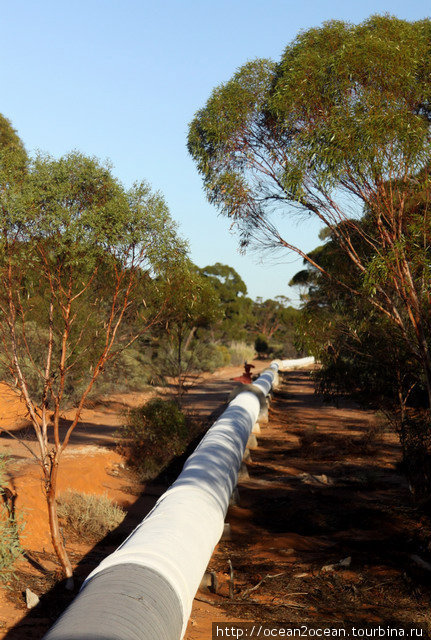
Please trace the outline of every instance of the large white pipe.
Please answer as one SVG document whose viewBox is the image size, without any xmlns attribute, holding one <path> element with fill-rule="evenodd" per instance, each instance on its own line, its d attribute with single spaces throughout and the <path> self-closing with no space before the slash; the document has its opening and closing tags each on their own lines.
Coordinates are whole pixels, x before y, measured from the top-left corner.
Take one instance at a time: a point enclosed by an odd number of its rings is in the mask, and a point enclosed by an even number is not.
<svg viewBox="0 0 431 640">
<path fill-rule="evenodd" d="M 274 363 L 278 365 L 278 370 L 281 372 L 290 371 L 305 368 L 311 365 L 315 364 L 315 358 L 313 356 L 297 359 L 275 360 Z"/>
<path fill-rule="evenodd" d="M 184 634 L 190 614 L 194 597 L 214 549 L 221 536 L 230 498 L 236 483 L 247 441 L 278 370 L 278 365 L 274 362 L 256 381 L 233 399 L 219 419 L 214 423 L 192 455 L 187 460 L 179 477 L 158 501 L 152 510 L 116 551 L 105 559 L 88 577 L 76 599 L 47 634 L 44 640 L 179 640 Z"/>
</svg>

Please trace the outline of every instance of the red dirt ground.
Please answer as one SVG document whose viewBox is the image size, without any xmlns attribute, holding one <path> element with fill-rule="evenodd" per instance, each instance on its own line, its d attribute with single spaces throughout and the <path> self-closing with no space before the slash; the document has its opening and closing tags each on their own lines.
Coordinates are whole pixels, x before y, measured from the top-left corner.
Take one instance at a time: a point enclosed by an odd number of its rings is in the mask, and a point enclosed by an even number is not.
<svg viewBox="0 0 431 640">
<path fill-rule="evenodd" d="M 270 624 L 339 622 L 400 624 L 430 624 L 430 573 L 419 566 L 412 556 L 431 562 L 430 521 L 412 505 L 406 483 L 397 470 L 400 452 L 396 436 L 383 430 L 375 414 L 348 403 L 339 408 L 324 405 L 315 397 L 308 371 L 286 374 L 271 406 L 269 425 L 263 425 L 258 448 L 252 452 L 252 462 L 248 464 L 250 479 L 240 483 L 240 505 L 230 508 L 227 519 L 231 526 L 231 539 L 220 542 L 208 567 L 217 573 L 219 588 L 216 594 L 204 589 L 197 594 L 185 640 L 205 640 L 211 638 L 212 621 L 260 621 Z M 121 457 L 114 451 L 113 432 L 121 423 L 124 410 L 148 399 L 148 393 L 115 397 L 86 411 L 64 460 L 60 485 L 94 493 L 105 493 L 129 510 L 125 522 L 97 546 L 66 540 L 76 569 L 77 585 L 102 558 L 110 553 L 147 512 L 166 487 L 160 484 L 139 485 L 123 471 Z M 17 511 L 25 514 L 27 525 L 23 545 L 30 553 L 19 565 L 9 590 L 0 589 L 0 640 L 40 639 L 71 597 L 55 584 L 59 576 L 46 529 L 45 510 L 37 467 L 11 438 L 1 437 L 0 446 L 13 455 L 13 463 L 9 466 L 10 486 L 17 494 Z M 235 384 L 230 379 L 240 373 L 240 368 L 225 368 L 204 379 L 187 394 L 186 405 L 203 417 L 216 413 Z M 2 393 L 2 424 L 25 436 L 24 412 L 16 396 Z M 27 612 L 21 592 L 28 586 L 39 595 L 46 594 L 38 608 Z M 229 559 L 234 571 L 233 599 L 229 597 Z M 350 557 L 350 565 L 322 569 Z M 268 364 L 260 362 L 255 372 Z"/>
</svg>

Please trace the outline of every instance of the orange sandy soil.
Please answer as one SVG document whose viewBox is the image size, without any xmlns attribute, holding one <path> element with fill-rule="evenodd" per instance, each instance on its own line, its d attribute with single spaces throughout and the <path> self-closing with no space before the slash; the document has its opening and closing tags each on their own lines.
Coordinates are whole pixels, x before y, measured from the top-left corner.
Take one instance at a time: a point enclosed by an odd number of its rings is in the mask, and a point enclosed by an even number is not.
<svg viewBox="0 0 431 640">
<path fill-rule="evenodd" d="M 259 445 L 248 464 L 250 478 L 239 483 L 240 504 L 229 509 L 227 520 L 231 526 L 231 539 L 220 541 L 208 567 L 218 578 L 217 593 L 203 588 L 198 592 L 185 638 L 189 640 L 211 639 L 211 622 L 258 621 L 272 625 L 291 623 L 315 625 L 343 623 L 400 626 L 410 623 L 430 625 L 430 572 L 419 565 L 412 555 L 431 563 L 430 520 L 412 505 L 407 484 L 397 469 L 401 452 L 395 435 L 383 430 L 376 415 L 349 402 L 337 408 L 321 404 L 314 394 L 309 372 L 298 372 L 285 375 L 271 405 L 269 425 L 261 425 Z M 76 569 L 77 587 L 100 560 L 113 550 L 148 511 L 166 487 L 165 479 L 139 486 L 124 470 L 121 457 L 114 451 L 113 432 L 120 425 L 127 407 L 140 405 L 149 393 L 114 397 L 86 411 L 63 462 L 60 489 L 70 487 L 89 492 L 105 493 L 129 510 L 125 521 L 118 529 L 95 546 L 67 539 L 67 546 Z M 37 467 L 30 461 L 29 454 L 10 438 L 1 437 L 0 446 L 14 456 L 9 466 L 10 486 L 18 495 L 16 506 L 28 522 L 23 542 L 28 558 L 20 562 L 9 590 L 0 589 L 0 640 L 40 639 L 71 598 L 58 583 L 58 572 L 46 528 L 46 516 Z M 207 376 L 188 392 L 186 403 L 192 411 L 211 421 L 236 383 L 230 379 L 240 373 L 240 368 L 226 368 Z M 16 396 L 3 392 L 1 425 L 15 429 L 21 437 L 26 435 L 25 416 Z M 42 597 L 38 608 L 27 612 L 22 593 L 27 586 Z M 229 559 L 234 570 L 229 598 Z M 336 564 L 349 557 L 348 567 Z M 268 364 L 257 363 L 256 372 Z"/>
</svg>

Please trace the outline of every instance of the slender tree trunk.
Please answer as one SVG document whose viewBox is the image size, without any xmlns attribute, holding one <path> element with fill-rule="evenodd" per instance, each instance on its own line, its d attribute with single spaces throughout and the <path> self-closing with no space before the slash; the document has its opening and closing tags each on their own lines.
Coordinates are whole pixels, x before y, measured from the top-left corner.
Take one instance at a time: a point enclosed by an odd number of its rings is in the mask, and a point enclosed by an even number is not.
<svg viewBox="0 0 431 640">
<path fill-rule="evenodd" d="M 50 530 L 52 543 L 56 554 L 61 565 L 66 579 L 66 588 L 73 589 L 73 570 L 61 537 L 58 518 L 56 497 L 57 491 L 58 461 L 54 459 L 52 463 L 50 475 L 46 480 L 46 495 Z"/>
<path fill-rule="evenodd" d="M 412 323 L 416 334 L 419 354 L 425 376 L 425 380 L 428 400 L 428 408 L 431 412 L 431 355 L 425 332 L 421 321 Z"/>
<path fill-rule="evenodd" d="M 182 386 L 183 382 L 182 377 L 182 335 L 179 335 L 178 338 L 177 360 L 178 372 L 178 397 L 181 402 L 182 392 Z"/>
<path fill-rule="evenodd" d="M 188 336 L 185 342 L 184 347 L 184 351 L 188 351 L 187 350 L 189 347 L 192 339 L 197 329 L 197 328 L 195 325 L 190 331 Z"/>
<path fill-rule="evenodd" d="M 428 400 L 428 408 L 431 413 L 431 367 L 430 363 L 429 352 L 426 351 L 423 358 L 424 360 L 424 368 L 426 385 Z"/>
<path fill-rule="evenodd" d="M 403 389 L 401 372 L 399 366 L 397 365 L 396 373 L 397 383 L 397 389 L 398 401 L 400 412 L 399 425 L 403 424 L 405 418 L 405 414 L 406 400 L 404 396 Z"/>
<path fill-rule="evenodd" d="M 420 296 L 416 290 L 414 280 L 410 268 L 409 262 L 404 258 L 401 273 L 406 283 L 406 295 L 405 302 L 407 307 L 407 311 L 417 339 L 419 353 L 424 372 L 428 399 L 428 408 L 431 412 L 431 352 L 426 327 L 426 319 L 428 311 L 424 309 L 420 301 Z"/>
</svg>

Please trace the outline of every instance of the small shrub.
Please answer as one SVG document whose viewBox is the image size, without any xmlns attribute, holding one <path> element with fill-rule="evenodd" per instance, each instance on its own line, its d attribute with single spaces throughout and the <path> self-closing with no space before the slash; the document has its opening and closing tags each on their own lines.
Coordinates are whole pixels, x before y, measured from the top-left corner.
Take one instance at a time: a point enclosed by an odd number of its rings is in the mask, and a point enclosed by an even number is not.
<svg viewBox="0 0 431 640">
<path fill-rule="evenodd" d="M 255 349 L 259 356 L 260 357 L 261 357 L 268 353 L 269 349 L 269 345 L 267 339 L 262 335 L 258 335 L 255 340 Z"/>
<path fill-rule="evenodd" d="M 222 345 L 206 344 L 198 351 L 200 368 L 203 371 L 208 371 L 212 372 L 221 367 L 226 366 L 231 362 L 230 352 L 229 352 L 228 348 Z"/>
<path fill-rule="evenodd" d="M 14 562 L 22 555 L 22 548 L 19 539 L 19 534 L 23 528 L 23 523 L 16 519 L 15 515 L 8 507 L 5 498 L 5 480 L 4 475 L 6 460 L 5 456 L 0 455 L 0 580 L 6 580 L 12 571 Z"/>
<path fill-rule="evenodd" d="M 229 350 L 226 346 L 222 345 L 216 345 L 217 352 L 218 352 L 221 363 L 219 366 L 227 366 L 232 363 L 231 362 L 231 354 Z"/>
<path fill-rule="evenodd" d="M 181 356 L 181 363 L 178 362 L 178 346 L 167 341 L 162 341 L 159 345 L 156 356 L 152 364 L 153 374 L 153 379 L 159 384 L 165 384 L 167 376 L 173 376 L 177 377 L 179 373 L 190 383 L 192 379 L 202 372 L 213 372 L 218 368 L 230 364 L 230 353 L 228 348 L 222 345 L 215 344 L 208 342 L 204 339 L 197 337 L 192 342 L 187 350 L 182 349 Z"/>
<path fill-rule="evenodd" d="M 284 342 L 271 342 L 270 347 L 270 357 L 276 359 L 281 359 L 300 358 L 307 353 L 298 350 L 291 342 L 288 341 Z"/>
<path fill-rule="evenodd" d="M 129 465 L 138 470 L 142 479 L 149 479 L 166 467 L 173 457 L 183 453 L 193 435 L 194 426 L 174 401 L 154 398 L 142 406 L 129 412 L 127 422 L 117 434 L 120 452 L 125 455 Z"/>
<path fill-rule="evenodd" d="M 147 351 L 143 345 L 137 342 L 123 351 L 120 351 L 103 373 L 97 380 L 90 394 L 90 399 L 99 398 L 102 396 L 107 396 L 112 393 L 119 393 L 144 390 L 151 382 L 151 366 L 150 357 Z"/>
<path fill-rule="evenodd" d="M 67 490 L 59 496 L 57 501 L 58 505 L 58 516 L 63 522 L 68 531 L 76 537 L 82 538 L 94 541 L 100 540 L 111 531 L 113 531 L 124 519 L 126 512 L 104 495 L 86 494 L 71 490 Z"/>
<path fill-rule="evenodd" d="M 231 342 L 229 349 L 231 360 L 231 364 L 234 366 L 238 366 L 244 364 L 245 361 L 253 360 L 255 353 L 254 347 L 243 342 L 237 342 Z"/>
</svg>

